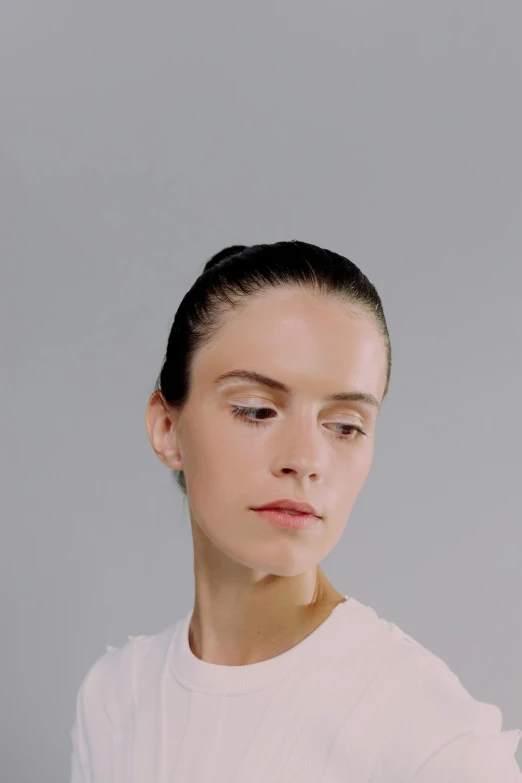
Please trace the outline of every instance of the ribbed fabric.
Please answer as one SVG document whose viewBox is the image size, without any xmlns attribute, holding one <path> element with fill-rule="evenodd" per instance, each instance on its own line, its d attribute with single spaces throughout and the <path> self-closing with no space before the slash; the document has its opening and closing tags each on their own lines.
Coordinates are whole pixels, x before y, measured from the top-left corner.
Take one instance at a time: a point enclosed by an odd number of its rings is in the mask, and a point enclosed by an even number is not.
<svg viewBox="0 0 522 783">
<path fill-rule="evenodd" d="M 242 666 L 228 666 L 205 663 L 192 654 L 187 637 L 192 613 L 157 634 L 131 637 L 121 648 L 110 647 L 88 670 L 76 697 L 76 716 L 72 730 L 71 783 L 522 783 L 522 772 L 514 757 L 522 730 L 502 731 L 502 712 L 497 706 L 475 700 L 443 661 L 353 596 L 346 599 L 314 632 L 284 654 L 263 662 Z"/>
</svg>

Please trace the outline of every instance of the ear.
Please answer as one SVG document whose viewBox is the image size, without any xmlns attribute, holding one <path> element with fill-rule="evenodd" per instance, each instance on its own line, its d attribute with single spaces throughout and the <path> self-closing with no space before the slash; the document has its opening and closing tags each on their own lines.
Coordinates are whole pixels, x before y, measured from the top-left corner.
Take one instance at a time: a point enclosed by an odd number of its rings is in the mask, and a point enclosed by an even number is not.
<svg viewBox="0 0 522 783">
<path fill-rule="evenodd" d="M 177 430 L 177 416 L 168 406 L 161 392 L 156 391 L 150 396 L 145 416 L 147 434 L 153 450 L 158 458 L 167 466 L 172 469 L 183 470 L 181 455 L 179 449 Z"/>
</svg>

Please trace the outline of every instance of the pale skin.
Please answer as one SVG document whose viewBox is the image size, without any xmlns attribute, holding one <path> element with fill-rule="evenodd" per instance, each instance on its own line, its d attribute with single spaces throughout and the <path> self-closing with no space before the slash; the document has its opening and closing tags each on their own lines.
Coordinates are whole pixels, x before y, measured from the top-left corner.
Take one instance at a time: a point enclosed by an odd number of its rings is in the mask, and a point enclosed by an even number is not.
<svg viewBox="0 0 522 783">
<path fill-rule="evenodd" d="M 145 419 L 149 440 L 158 458 L 171 469 L 185 471 L 194 549 L 195 601 L 188 642 L 194 655 L 208 663 L 236 666 L 260 662 L 284 653 L 312 633 L 345 598 L 329 581 L 319 564 L 337 544 L 356 499 L 368 475 L 373 457 L 378 408 L 358 402 L 324 402 L 325 395 L 341 391 L 365 391 L 381 402 L 386 383 L 386 351 L 383 339 L 372 316 L 346 303 L 296 288 L 270 289 L 249 299 L 243 311 L 228 313 L 214 341 L 194 356 L 192 393 L 182 414 L 162 406 L 158 391 L 150 396 Z M 292 531 L 271 525 L 251 508 L 283 497 L 311 503 L 323 518 L 310 529 Z M 220 374 L 237 369 L 252 370 L 283 382 L 293 391 L 290 395 L 255 383 L 233 380 L 216 387 L 213 382 Z M 270 409 L 246 417 L 263 422 L 258 427 L 232 415 L 233 405 Z M 360 426 L 366 435 L 351 430 L 346 425 Z"/>
</svg>

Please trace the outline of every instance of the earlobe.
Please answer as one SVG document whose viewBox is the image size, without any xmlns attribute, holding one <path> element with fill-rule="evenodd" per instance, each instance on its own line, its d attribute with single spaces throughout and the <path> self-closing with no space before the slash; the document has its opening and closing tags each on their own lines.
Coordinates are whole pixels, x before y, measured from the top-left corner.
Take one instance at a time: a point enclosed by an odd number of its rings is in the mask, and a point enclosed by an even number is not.
<svg viewBox="0 0 522 783">
<path fill-rule="evenodd" d="M 167 463 L 170 468 L 177 469 L 181 469 L 182 461 L 174 423 L 168 418 L 162 420 L 161 425 L 158 421 L 158 427 L 166 428 L 162 431 L 160 440 L 161 440 L 163 458 Z"/>
<path fill-rule="evenodd" d="M 167 467 L 178 470 L 182 470 L 182 461 L 177 442 L 174 422 L 168 413 L 162 401 L 161 394 L 157 392 L 150 397 L 145 416 L 145 421 L 148 438 L 153 450 L 156 455 Z"/>
</svg>

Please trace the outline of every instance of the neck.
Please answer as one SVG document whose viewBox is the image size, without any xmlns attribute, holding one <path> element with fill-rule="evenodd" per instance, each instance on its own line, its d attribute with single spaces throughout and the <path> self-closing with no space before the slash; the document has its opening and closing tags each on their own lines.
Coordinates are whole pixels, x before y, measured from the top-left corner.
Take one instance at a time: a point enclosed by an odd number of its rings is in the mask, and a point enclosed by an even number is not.
<svg viewBox="0 0 522 783">
<path fill-rule="evenodd" d="M 189 644 L 193 654 L 201 660 L 209 663 L 233 666 L 257 663 L 280 655 L 298 644 L 324 622 L 336 606 L 346 600 L 329 582 L 318 565 L 314 574 L 295 577 L 271 577 L 244 591 L 239 599 L 237 592 L 228 592 L 222 585 L 217 588 L 202 578 L 196 578 L 196 599 L 189 631 Z"/>
</svg>

